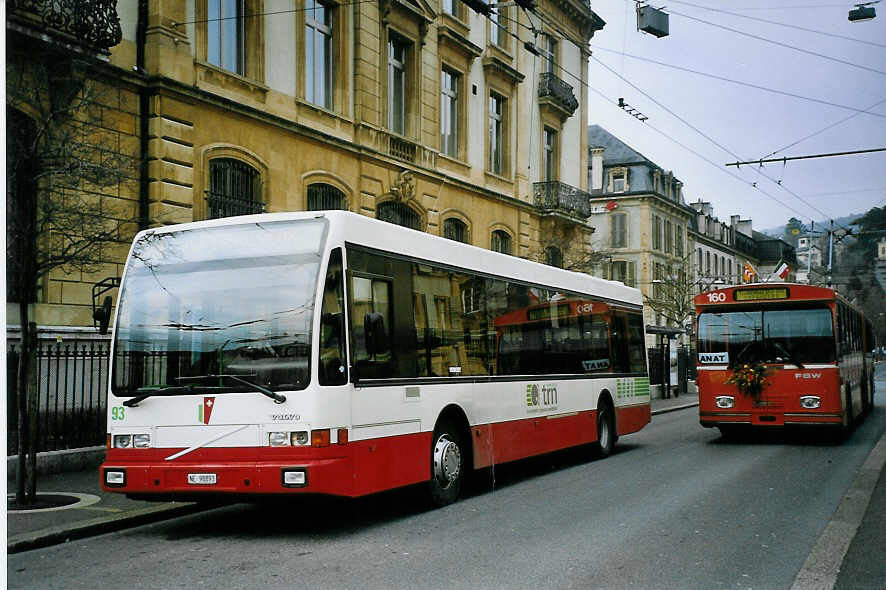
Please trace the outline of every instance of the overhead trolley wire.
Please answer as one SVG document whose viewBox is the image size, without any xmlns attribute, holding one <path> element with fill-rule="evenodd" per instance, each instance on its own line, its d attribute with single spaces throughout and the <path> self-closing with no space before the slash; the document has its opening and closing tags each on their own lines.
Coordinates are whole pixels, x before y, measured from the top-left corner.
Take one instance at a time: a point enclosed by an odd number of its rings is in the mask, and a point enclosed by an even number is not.
<svg viewBox="0 0 886 590">
<path fill-rule="evenodd" d="M 691 16 L 671 10 L 668 13 L 712 26 L 768 43 L 832 61 L 845 65 L 883 75 L 886 75 L 886 71 L 881 70 L 813 51 L 777 41 L 730 27 L 711 22 L 703 19 Z"/>
<path fill-rule="evenodd" d="M 672 3 L 680 4 L 714 12 L 716 12 L 750 20 L 766 23 L 831 37 L 879 47 L 886 48 L 886 44 L 869 41 L 827 32 L 775 21 L 740 14 L 726 10 L 701 5 L 679 0 L 671 0 Z"/>
</svg>

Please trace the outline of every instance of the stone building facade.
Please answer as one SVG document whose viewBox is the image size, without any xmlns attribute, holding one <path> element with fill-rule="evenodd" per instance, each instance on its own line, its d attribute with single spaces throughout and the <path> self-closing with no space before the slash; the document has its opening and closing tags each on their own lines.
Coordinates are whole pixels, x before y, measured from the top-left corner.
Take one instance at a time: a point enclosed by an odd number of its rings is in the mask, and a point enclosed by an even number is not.
<svg viewBox="0 0 886 590">
<path fill-rule="evenodd" d="M 120 42 L 89 55 L 89 70 L 111 87 L 115 102 L 107 107 L 108 128 L 141 164 L 140 173 L 110 195 L 128 204 L 132 222 L 116 247 L 106 249 L 104 265 L 88 275 L 56 272 L 46 280 L 36 306 L 37 322 L 45 326 L 91 326 L 92 285 L 105 278 L 119 277 L 128 243 L 136 229 L 246 213 L 341 208 L 480 246 L 564 266 L 589 254 L 592 228 L 587 221 L 587 67 L 589 39 L 604 25 L 585 0 L 542 0 L 531 13 L 510 5 L 483 17 L 456 0 L 383 0 L 357 3 L 302 0 L 166 0 L 127 2 L 94 1 L 119 17 Z M 31 32 L 21 37 L 24 47 L 54 33 L 53 22 L 39 20 L 46 1 L 12 2 L 9 13 L 33 24 Z"/>
</svg>

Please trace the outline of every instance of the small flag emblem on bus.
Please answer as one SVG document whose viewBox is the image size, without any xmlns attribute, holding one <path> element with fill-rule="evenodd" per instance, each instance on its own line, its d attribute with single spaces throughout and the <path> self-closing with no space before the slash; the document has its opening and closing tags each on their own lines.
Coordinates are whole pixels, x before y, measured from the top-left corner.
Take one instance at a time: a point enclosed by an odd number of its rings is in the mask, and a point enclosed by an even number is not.
<svg viewBox="0 0 886 590">
<path fill-rule="evenodd" d="M 211 413 L 214 406 L 215 397 L 204 397 L 203 404 L 199 406 L 198 415 L 198 420 L 204 424 L 208 424 L 210 420 Z"/>
</svg>

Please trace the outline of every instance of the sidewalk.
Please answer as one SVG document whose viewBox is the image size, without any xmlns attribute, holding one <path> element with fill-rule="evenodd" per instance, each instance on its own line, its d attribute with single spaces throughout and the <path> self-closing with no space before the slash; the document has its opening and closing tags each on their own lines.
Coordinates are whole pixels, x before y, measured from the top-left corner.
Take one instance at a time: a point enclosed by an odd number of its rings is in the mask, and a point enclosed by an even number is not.
<svg viewBox="0 0 886 590">
<path fill-rule="evenodd" d="M 61 461 L 80 462 L 73 471 L 38 476 L 38 494 L 62 494 L 80 497 L 80 502 L 72 506 L 22 512 L 8 512 L 7 517 L 7 552 L 11 554 L 36 548 L 161 520 L 201 510 L 201 506 L 191 503 L 158 503 L 130 500 L 121 494 L 107 493 L 101 490 L 98 469 L 101 457 L 94 452 L 90 455 L 69 452 L 60 455 Z M 690 393 L 667 399 L 652 399 L 652 415 L 698 406 L 697 393 Z M 7 493 L 15 494 L 15 480 L 7 478 Z"/>
</svg>

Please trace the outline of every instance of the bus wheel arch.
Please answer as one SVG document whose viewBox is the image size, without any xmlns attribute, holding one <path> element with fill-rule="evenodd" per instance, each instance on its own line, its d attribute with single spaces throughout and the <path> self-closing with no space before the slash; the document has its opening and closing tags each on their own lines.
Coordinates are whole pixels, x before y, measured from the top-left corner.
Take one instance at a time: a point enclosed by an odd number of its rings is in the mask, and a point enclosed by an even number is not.
<svg viewBox="0 0 886 590">
<path fill-rule="evenodd" d="M 617 434 L 616 417 L 611 395 L 608 390 L 603 390 L 598 399 L 596 417 L 597 438 L 592 447 L 595 455 L 601 458 L 605 458 L 611 454 L 617 440 Z"/>
<path fill-rule="evenodd" d="M 469 423 L 462 409 L 454 405 L 449 405 L 441 412 L 434 427 L 430 449 L 431 461 L 430 478 L 428 484 L 428 492 L 429 498 L 434 506 L 444 506 L 457 501 L 465 482 L 467 469 L 473 465 Z"/>
</svg>

